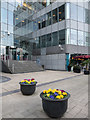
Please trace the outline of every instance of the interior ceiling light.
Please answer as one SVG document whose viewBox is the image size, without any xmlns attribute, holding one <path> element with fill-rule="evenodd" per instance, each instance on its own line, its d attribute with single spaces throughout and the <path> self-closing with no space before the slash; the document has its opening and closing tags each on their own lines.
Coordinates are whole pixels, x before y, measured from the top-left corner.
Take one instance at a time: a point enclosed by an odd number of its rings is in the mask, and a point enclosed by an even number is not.
<svg viewBox="0 0 90 120">
<path fill-rule="evenodd" d="M 18 20 L 18 18 L 15 19 Z"/>
<path fill-rule="evenodd" d="M 23 6 L 27 7 L 28 9 L 32 10 L 32 7 L 25 3 L 23 3 Z"/>
<path fill-rule="evenodd" d="M 56 14 L 52 15 L 55 16 L 55 15 Z"/>
<path fill-rule="evenodd" d="M 60 15 L 62 12 L 59 12 Z"/>
</svg>

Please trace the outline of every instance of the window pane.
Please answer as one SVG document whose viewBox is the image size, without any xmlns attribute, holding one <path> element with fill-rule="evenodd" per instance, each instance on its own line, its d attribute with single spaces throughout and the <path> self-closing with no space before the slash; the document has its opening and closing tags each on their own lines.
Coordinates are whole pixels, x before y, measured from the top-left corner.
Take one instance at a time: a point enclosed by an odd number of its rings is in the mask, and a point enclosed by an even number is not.
<svg viewBox="0 0 90 120">
<path fill-rule="evenodd" d="M 53 23 L 56 23 L 58 21 L 57 16 L 57 9 L 56 9 L 52 11 Z"/>
<path fill-rule="evenodd" d="M 85 23 L 87 23 L 88 25 L 89 21 L 89 14 L 87 9 L 85 9 L 85 14 L 84 19 L 85 17 Z"/>
<path fill-rule="evenodd" d="M 50 25 L 51 25 L 51 12 L 50 12 L 48 13 L 47 14 L 47 19 L 46 17 L 47 21 L 47 26 Z"/>
<path fill-rule="evenodd" d="M 38 30 L 38 27 L 37 20 L 34 20 L 33 23 L 33 29 L 34 31 Z"/>
<path fill-rule="evenodd" d="M 62 44 L 60 45 L 65 44 L 65 30 L 61 30 L 60 32 L 59 30 L 59 44 Z"/>
<path fill-rule="evenodd" d="M 64 5 L 60 7 L 59 8 L 59 21 L 61 21 L 65 19 L 65 5 Z"/>
<path fill-rule="evenodd" d="M 71 19 L 76 20 L 77 20 L 77 6 L 73 4 L 71 4 Z"/>
<path fill-rule="evenodd" d="M 47 37 L 47 47 L 51 46 L 51 34 L 48 34 Z"/>
<path fill-rule="evenodd" d="M 41 39 L 43 40 L 41 40 L 42 42 L 42 47 L 46 47 L 46 36 L 44 34 L 44 37 L 43 35 Z"/>
<path fill-rule="evenodd" d="M 84 16 L 83 18 L 84 13 L 84 9 L 82 7 L 78 7 L 78 21 L 84 22 Z"/>
<path fill-rule="evenodd" d="M 42 28 L 46 27 L 46 15 L 43 15 L 42 18 Z"/>
<path fill-rule="evenodd" d="M 3 8 L 1 8 L 1 22 L 3 22 L 7 24 L 7 10 Z"/>
<path fill-rule="evenodd" d="M 66 32 L 66 44 L 70 44 L 70 29 L 67 29 Z"/>
<path fill-rule="evenodd" d="M 13 12 L 9 11 L 8 12 L 8 24 L 13 25 Z"/>
<path fill-rule="evenodd" d="M 77 30 L 75 30 L 71 29 L 71 44 L 76 45 L 77 45 Z"/>
<path fill-rule="evenodd" d="M 65 13 L 66 19 L 70 19 L 70 3 L 66 3 L 66 8 Z"/>
<path fill-rule="evenodd" d="M 78 31 L 78 45 L 83 45 L 84 43 L 84 39 L 83 32 L 82 31 Z"/>
<path fill-rule="evenodd" d="M 52 32 L 52 36 L 53 46 L 55 46 L 59 44 L 58 37 L 58 32 L 54 32 L 53 34 Z"/>
</svg>

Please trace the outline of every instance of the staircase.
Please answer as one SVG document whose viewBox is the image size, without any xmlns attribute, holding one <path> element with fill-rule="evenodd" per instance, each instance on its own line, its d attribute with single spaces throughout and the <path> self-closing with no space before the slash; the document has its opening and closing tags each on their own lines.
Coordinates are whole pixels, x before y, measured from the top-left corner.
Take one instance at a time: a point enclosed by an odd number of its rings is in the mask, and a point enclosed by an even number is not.
<svg viewBox="0 0 90 120">
<path fill-rule="evenodd" d="M 36 72 L 43 71 L 44 69 L 40 66 L 42 65 L 38 65 L 36 62 L 32 61 L 18 61 L 14 60 L 10 60 L 5 62 L 2 61 L 3 65 L 2 63 L 2 71 L 4 72 L 8 72 L 13 74 L 22 73 Z M 5 69 L 5 66 L 7 68 Z M 8 71 L 4 71 L 6 70 L 7 70 Z M 3 68 L 4 66 L 4 69 Z"/>
</svg>

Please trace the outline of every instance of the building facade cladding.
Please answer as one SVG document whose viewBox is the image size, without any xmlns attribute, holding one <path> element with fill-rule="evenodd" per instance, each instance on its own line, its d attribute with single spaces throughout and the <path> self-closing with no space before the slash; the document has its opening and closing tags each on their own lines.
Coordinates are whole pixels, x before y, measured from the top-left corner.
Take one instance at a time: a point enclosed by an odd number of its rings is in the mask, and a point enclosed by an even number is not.
<svg viewBox="0 0 90 120">
<path fill-rule="evenodd" d="M 39 26 L 41 22 L 41 25 L 36 32 L 33 33 L 33 37 L 37 40 L 37 44 L 34 44 L 33 54 L 32 58 L 33 60 L 40 59 L 42 65 L 44 65 L 46 69 L 53 69 L 66 70 L 67 63 L 66 62 L 69 57 L 70 59 L 70 55 L 73 54 L 88 54 L 88 46 L 90 46 L 90 31 L 88 31 L 88 27 L 90 23 L 89 14 L 90 16 L 90 10 L 88 9 L 88 5 L 86 2 L 80 3 L 60 3 L 54 2 L 56 3 L 53 3 L 47 7 L 38 12 L 37 14 L 33 16 L 33 19 L 34 21 L 40 18 L 42 18 L 42 16 L 47 16 L 46 19 L 46 26 L 44 27 L 42 27 L 42 19 L 40 19 L 39 24 Z M 63 6 L 65 6 L 65 10 L 63 15 L 65 14 L 65 16 L 60 16 L 63 11 Z M 62 45 L 63 49 L 63 50 L 60 49 L 59 44 Z M 63 56 L 63 63 L 61 57 L 63 54 L 64 58 Z M 50 16 L 50 19 L 47 21 L 48 16 Z M 62 68 L 60 64 L 60 63 L 62 63 Z M 55 12 L 55 10 L 57 11 L 56 14 Z M 59 9 L 62 8 L 61 10 Z M 53 14 L 54 13 L 56 15 Z M 42 52 L 43 51 L 45 52 Z"/>
</svg>

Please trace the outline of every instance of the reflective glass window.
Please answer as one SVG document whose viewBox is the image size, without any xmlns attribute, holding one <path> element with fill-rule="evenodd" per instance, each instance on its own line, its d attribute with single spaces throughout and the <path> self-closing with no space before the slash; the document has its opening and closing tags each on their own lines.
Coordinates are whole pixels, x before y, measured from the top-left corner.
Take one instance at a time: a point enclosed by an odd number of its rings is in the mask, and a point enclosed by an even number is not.
<svg viewBox="0 0 90 120">
<path fill-rule="evenodd" d="M 77 30 L 75 30 L 71 29 L 71 44 L 76 45 L 77 45 Z"/>
<path fill-rule="evenodd" d="M 63 6 L 59 7 L 59 21 L 61 21 L 65 19 L 65 5 L 61 5 Z"/>
<path fill-rule="evenodd" d="M 7 9 L 7 2 L 2 0 L 1 1 L 1 7 Z"/>
<path fill-rule="evenodd" d="M 60 45 L 65 44 L 65 28 L 64 30 L 60 30 L 59 33 L 59 44 L 62 44 Z"/>
<path fill-rule="evenodd" d="M 84 19 L 85 19 L 84 22 L 88 24 L 89 22 L 89 16 L 88 9 L 84 9 L 84 16 L 85 14 Z"/>
<path fill-rule="evenodd" d="M 66 4 L 65 15 L 66 19 L 70 19 L 70 3 L 66 3 L 65 6 Z"/>
<path fill-rule="evenodd" d="M 7 24 L 1 23 L 1 31 L 7 31 Z"/>
<path fill-rule="evenodd" d="M 51 34 L 47 34 L 47 39 L 46 37 L 47 43 L 47 47 L 51 46 L 51 42 L 52 44 L 51 39 Z"/>
<path fill-rule="evenodd" d="M 34 20 L 33 23 L 33 29 L 34 31 L 38 30 L 38 27 L 37 20 Z"/>
<path fill-rule="evenodd" d="M 46 27 L 46 15 L 43 15 L 42 18 L 42 28 Z"/>
<path fill-rule="evenodd" d="M 1 22 L 8 24 L 7 23 L 7 10 L 3 8 L 1 8 Z"/>
<path fill-rule="evenodd" d="M 58 36 L 58 32 L 54 32 L 53 34 L 52 32 L 52 40 L 53 46 L 55 46 L 59 44 Z"/>
<path fill-rule="evenodd" d="M 77 5 L 73 4 L 71 4 L 71 19 L 76 20 L 77 20 L 77 7 L 78 9 Z"/>
<path fill-rule="evenodd" d="M 54 9 L 52 12 L 52 19 L 53 17 L 52 22 L 53 24 L 57 22 L 58 22 L 57 9 Z"/>
<path fill-rule="evenodd" d="M 47 13 L 46 20 L 47 18 L 47 26 L 50 25 L 51 25 L 51 12 Z"/>
<path fill-rule="evenodd" d="M 12 12 L 8 10 L 8 24 L 13 25 L 13 12 Z"/>
<path fill-rule="evenodd" d="M 84 22 L 84 9 L 83 8 L 78 6 L 78 21 L 83 22 Z"/>
<path fill-rule="evenodd" d="M 78 31 L 78 45 L 79 45 L 83 46 L 84 42 L 84 35 L 82 31 Z"/>
<path fill-rule="evenodd" d="M 37 20 L 38 22 L 38 29 L 41 29 L 42 28 L 41 17 Z"/>
<path fill-rule="evenodd" d="M 85 46 L 88 46 L 88 32 L 85 32 Z"/>
<path fill-rule="evenodd" d="M 41 47 L 46 47 L 46 35 L 45 35 L 41 37 L 42 44 Z"/>
<path fill-rule="evenodd" d="M 66 44 L 70 44 L 71 43 L 70 40 L 70 29 L 66 29 Z"/>
</svg>

